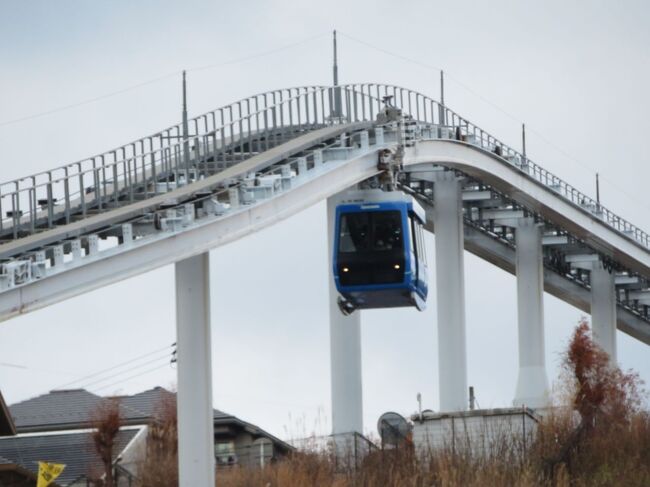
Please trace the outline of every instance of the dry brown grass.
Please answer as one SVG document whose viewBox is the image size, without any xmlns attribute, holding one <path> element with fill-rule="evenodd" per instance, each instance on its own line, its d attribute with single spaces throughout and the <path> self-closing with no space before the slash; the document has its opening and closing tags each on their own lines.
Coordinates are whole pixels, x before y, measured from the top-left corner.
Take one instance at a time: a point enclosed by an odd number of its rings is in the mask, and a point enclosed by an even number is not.
<svg viewBox="0 0 650 487">
<path fill-rule="evenodd" d="M 449 487 L 454 486 L 481 487 L 504 486 L 508 485 L 525 487 L 540 485 L 540 478 L 532 467 L 513 466 L 505 463 L 488 462 L 443 452 L 420 459 L 412 451 L 400 450 L 376 452 L 368 457 L 356 472 L 336 473 L 328 455 L 313 455 L 295 454 L 290 458 L 277 464 L 260 469 L 234 469 L 219 472 L 217 485 L 221 487 L 374 487 L 430 487 L 434 486 Z"/>
<path fill-rule="evenodd" d="M 337 473 L 331 454 L 295 454 L 283 462 L 261 469 L 236 469 L 220 472 L 218 483 L 220 487 L 425 487 L 497 487 L 506 486 L 529 487 L 538 486 L 547 487 L 643 487 L 650 487 L 650 414 L 642 408 L 641 383 L 635 373 L 626 373 L 609 363 L 607 355 L 592 342 L 587 324 L 583 319 L 577 327 L 564 357 L 563 407 L 555 409 L 541 420 L 533 443 L 526 448 L 516 436 L 503 435 L 488 455 L 468 453 L 468 449 L 457 451 L 451 449 L 433 450 L 417 456 L 411 448 L 380 451 L 369 455 L 355 472 Z"/>
<path fill-rule="evenodd" d="M 331 452 L 295 452 L 287 458 L 262 468 L 229 467 L 217 470 L 217 487 L 564 487 L 650 487 L 650 414 L 642 408 L 641 383 L 635 374 L 625 373 L 609 364 L 606 357 L 591 341 L 586 324 L 581 322 L 564 357 L 565 375 L 562 386 L 564 407 L 557 408 L 542 418 L 532 444 L 525 445 L 516 435 L 504 434 L 488 455 L 473 453 L 466 449 L 437 449 L 418 456 L 409 445 L 397 450 L 375 451 L 366 457 L 355 470 L 341 471 Z M 174 409 L 170 405 L 152 436 L 142 487 L 175 487 L 177 482 Z"/>
<path fill-rule="evenodd" d="M 650 417 L 645 413 L 636 413 L 624 427 L 609 425 L 596 426 L 596 433 L 571 452 L 570 462 L 550 463 L 570 440 L 579 423 L 570 412 L 560 411 L 546 417 L 542 422 L 535 442 L 524 455 L 518 441 L 506 441 L 498 448 L 502 454 L 486 457 L 443 450 L 432 451 L 423 456 L 418 456 L 410 449 L 378 451 L 368 456 L 356 471 L 336 472 L 332 456 L 326 453 L 316 454 L 296 453 L 282 461 L 264 468 L 234 468 L 218 470 L 217 486 L 222 487 L 498 487 L 506 486 L 527 487 L 588 487 L 610 486 L 635 487 L 650 486 Z"/>
</svg>

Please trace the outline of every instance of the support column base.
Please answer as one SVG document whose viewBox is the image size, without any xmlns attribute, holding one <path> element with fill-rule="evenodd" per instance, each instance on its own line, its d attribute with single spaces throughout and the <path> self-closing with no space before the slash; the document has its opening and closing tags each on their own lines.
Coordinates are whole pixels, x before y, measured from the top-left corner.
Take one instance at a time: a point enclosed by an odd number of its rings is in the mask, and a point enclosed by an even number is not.
<svg viewBox="0 0 650 487">
<path fill-rule="evenodd" d="M 516 394 L 513 403 L 514 406 L 524 406 L 532 408 L 541 408 L 549 405 L 550 399 L 548 389 L 548 384 L 545 367 L 539 366 L 526 366 L 519 369 L 519 375 L 516 390 Z"/>
</svg>

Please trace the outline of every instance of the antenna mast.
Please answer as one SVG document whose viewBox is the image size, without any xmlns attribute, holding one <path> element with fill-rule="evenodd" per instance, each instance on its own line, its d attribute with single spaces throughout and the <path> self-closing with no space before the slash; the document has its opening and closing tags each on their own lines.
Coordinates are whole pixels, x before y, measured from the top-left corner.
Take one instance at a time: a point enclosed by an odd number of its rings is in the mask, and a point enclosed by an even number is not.
<svg viewBox="0 0 650 487">
<path fill-rule="evenodd" d="M 337 43 L 336 30 L 333 30 L 333 86 L 338 86 L 338 75 L 337 54 Z"/>
<path fill-rule="evenodd" d="M 183 70 L 182 75 L 182 119 L 183 141 L 184 139 L 183 148 L 186 167 L 189 165 L 190 154 L 189 145 L 189 134 L 188 123 L 187 102 L 186 77 L 186 72 L 187 71 Z M 189 174 L 187 174 L 185 178 L 189 178 Z"/>
<path fill-rule="evenodd" d="M 333 85 L 334 87 L 332 91 L 333 98 L 332 119 L 338 119 L 342 116 L 341 105 L 341 94 L 340 89 L 338 86 L 339 82 L 338 77 L 337 47 L 336 30 L 333 30 Z"/>
<path fill-rule="evenodd" d="M 444 72 L 442 69 L 440 72 L 440 93 L 439 116 L 439 121 L 441 125 L 446 125 L 446 113 L 445 109 L 444 90 Z"/>
</svg>

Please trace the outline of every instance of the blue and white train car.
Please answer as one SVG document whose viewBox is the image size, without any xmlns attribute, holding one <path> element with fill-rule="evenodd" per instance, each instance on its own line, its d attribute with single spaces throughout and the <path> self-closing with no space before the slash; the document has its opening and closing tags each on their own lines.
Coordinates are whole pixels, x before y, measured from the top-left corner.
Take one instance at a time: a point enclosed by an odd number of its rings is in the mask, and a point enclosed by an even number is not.
<svg viewBox="0 0 650 487">
<path fill-rule="evenodd" d="M 415 306 L 420 310 L 424 309 L 428 291 L 428 274 L 423 229 L 425 213 L 422 207 L 411 197 L 399 191 L 361 190 L 346 193 L 336 206 L 335 221 L 333 271 L 336 287 L 341 296 L 339 303 L 342 311 L 347 314 L 357 309 L 382 308 Z"/>
</svg>

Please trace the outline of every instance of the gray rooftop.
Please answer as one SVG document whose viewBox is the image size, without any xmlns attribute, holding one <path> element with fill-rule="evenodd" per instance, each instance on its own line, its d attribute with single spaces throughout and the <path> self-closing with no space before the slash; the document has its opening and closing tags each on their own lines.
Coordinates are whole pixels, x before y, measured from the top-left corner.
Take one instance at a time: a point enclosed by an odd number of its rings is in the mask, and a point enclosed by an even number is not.
<svg viewBox="0 0 650 487">
<path fill-rule="evenodd" d="M 155 420 L 167 404 L 175 408 L 176 394 L 161 387 L 157 387 L 131 396 L 118 396 L 107 398 L 99 396 L 83 389 L 59 390 L 17 403 L 8 407 L 13 417 L 17 433 L 44 433 L 89 428 L 93 426 L 93 418 L 102 402 L 109 398 L 119 400 L 120 414 L 124 425 L 146 425 Z M 228 428 L 241 428 L 256 436 L 264 436 L 269 438 L 282 450 L 289 450 L 291 446 L 256 426 L 224 412 L 214 409 L 213 414 L 215 425 L 222 425 Z M 8 455 L 11 460 L 16 458 Z"/>
<path fill-rule="evenodd" d="M 71 432 L 73 433 L 21 436 L 0 438 L 0 463 L 11 464 L 16 464 L 35 474 L 38 472 L 38 461 L 45 461 L 65 464 L 66 467 L 56 483 L 64 487 L 89 474 L 101 472 L 101 462 L 94 449 L 91 433 L 87 432 Z M 123 429 L 117 434 L 114 452 L 114 458 L 118 456 L 138 431 L 138 429 Z"/>
<path fill-rule="evenodd" d="M 115 398 L 128 410 L 124 418 L 127 420 L 149 420 L 157 416 L 166 402 L 171 402 L 175 407 L 176 394 L 161 387 L 157 387 L 129 396 L 119 396 Z M 215 419 L 220 418 L 231 418 L 233 416 L 213 408 L 213 416 Z"/>
<path fill-rule="evenodd" d="M 82 389 L 74 389 L 72 390 L 59 390 L 11 405 L 9 409 L 12 416 L 18 433 L 24 432 L 47 431 L 84 428 L 90 426 L 94 415 L 104 398 Z M 126 406 L 120 405 L 122 417 L 126 418 L 140 415 L 135 411 L 129 410 Z"/>
<path fill-rule="evenodd" d="M 73 389 L 69 390 L 58 390 L 11 405 L 9 409 L 18 433 L 33 432 L 56 431 L 71 429 L 87 428 L 91 426 L 93 416 L 102 402 L 107 399 L 83 389 Z M 129 396 L 117 396 L 113 398 L 119 401 L 121 417 L 126 425 L 146 424 L 152 421 L 166 401 L 175 402 L 176 394 L 161 387 L 157 387 L 140 393 Z M 218 420 L 237 419 L 230 415 L 215 409 L 214 418 Z"/>
</svg>

